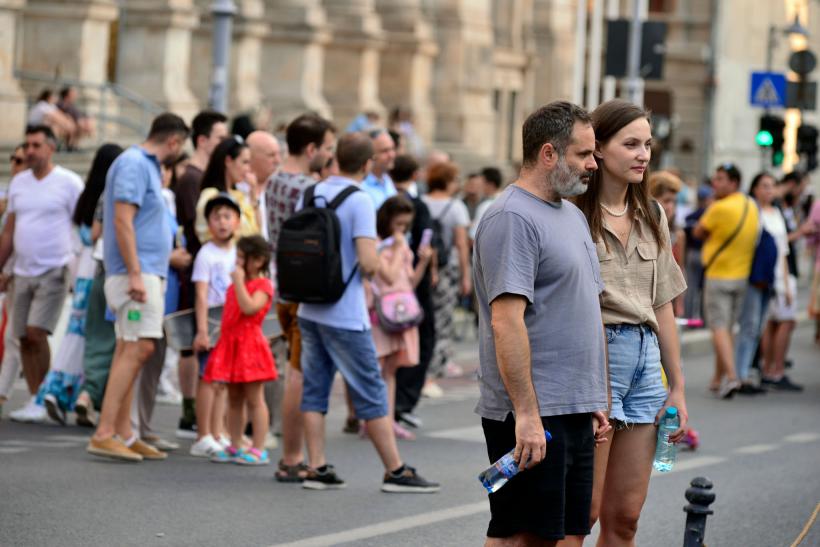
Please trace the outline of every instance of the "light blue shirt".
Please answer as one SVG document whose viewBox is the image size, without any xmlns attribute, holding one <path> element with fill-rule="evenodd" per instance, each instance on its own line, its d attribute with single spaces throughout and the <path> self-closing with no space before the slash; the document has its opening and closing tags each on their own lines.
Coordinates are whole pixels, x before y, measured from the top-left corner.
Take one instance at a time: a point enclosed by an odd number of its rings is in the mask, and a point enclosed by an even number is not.
<svg viewBox="0 0 820 547">
<path fill-rule="evenodd" d="M 114 225 L 114 203 L 118 202 L 136 205 L 138 209 L 133 221 L 137 253 L 142 273 L 155 275 L 165 278 L 168 271 L 172 240 L 169 236 L 169 217 L 165 200 L 163 196 L 159 162 L 156 156 L 149 154 L 139 146 L 131 146 L 114 161 L 107 174 L 103 202 L 103 225 L 104 263 L 107 276 L 126 274 L 127 270 L 118 245 Z"/>
<path fill-rule="evenodd" d="M 389 198 L 398 195 L 390 175 L 385 172 L 380 178 L 371 173 L 363 181 L 361 187 L 370 197 L 377 212 L 383 203 Z"/>
<path fill-rule="evenodd" d="M 361 269 L 357 269 L 340 300 L 331 304 L 300 304 L 298 317 L 339 329 L 355 331 L 365 331 L 370 329 L 369 315 L 366 307 L 364 287 L 362 282 Z M 342 273 L 345 281 L 349 278 L 354 267 L 358 261 L 356 251 L 355 239 L 362 238 L 377 239 L 375 216 L 371 199 L 363 192 L 354 192 L 335 210 L 340 222 L 341 234 Z M 332 176 L 316 186 L 315 196 L 324 196 L 329 203 L 340 192 L 350 185 L 362 187 L 352 179 L 336 176 Z M 295 210 L 303 208 L 301 200 Z M 317 202 L 323 204 L 324 199 Z"/>
</svg>

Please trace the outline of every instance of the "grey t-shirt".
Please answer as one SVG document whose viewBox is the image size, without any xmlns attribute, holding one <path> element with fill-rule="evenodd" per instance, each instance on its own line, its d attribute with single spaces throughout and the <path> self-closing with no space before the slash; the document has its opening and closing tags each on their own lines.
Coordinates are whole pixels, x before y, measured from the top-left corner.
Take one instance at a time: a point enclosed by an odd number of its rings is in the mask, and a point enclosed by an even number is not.
<svg viewBox="0 0 820 547">
<path fill-rule="evenodd" d="M 604 289 L 596 252 L 586 220 L 580 210 L 569 202 L 549 203 L 514 185 L 504 191 L 488 209 L 477 231 L 474 253 L 474 277 L 479 306 L 480 370 L 479 374 L 480 398 L 475 411 L 484 418 L 502 421 L 514 409 L 499 372 L 492 328 L 490 303 L 503 294 L 523 295 L 529 301 L 524 316 L 531 348 L 533 381 L 542 416 L 584 413 L 607 409 L 605 350 L 599 296 Z"/>
</svg>

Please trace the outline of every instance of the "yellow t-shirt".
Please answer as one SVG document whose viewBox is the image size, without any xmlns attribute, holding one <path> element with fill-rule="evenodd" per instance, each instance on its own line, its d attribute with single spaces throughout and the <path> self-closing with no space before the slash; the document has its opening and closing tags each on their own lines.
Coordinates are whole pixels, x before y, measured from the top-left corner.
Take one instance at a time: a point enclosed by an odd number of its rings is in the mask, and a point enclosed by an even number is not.
<svg viewBox="0 0 820 547">
<path fill-rule="evenodd" d="M 703 246 L 702 261 L 704 266 L 708 264 L 716 252 L 735 231 L 742 218 L 744 207 L 748 200 L 748 210 L 743 226 L 727 247 L 723 249 L 705 274 L 707 279 L 736 280 L 745 279 L 749 276 L 754 255 L 758 232 L 758 208 L 752 199 L 738 191 L 715 202 L 709 207 L 699 221 L 710 234 Z"/>
</svg>

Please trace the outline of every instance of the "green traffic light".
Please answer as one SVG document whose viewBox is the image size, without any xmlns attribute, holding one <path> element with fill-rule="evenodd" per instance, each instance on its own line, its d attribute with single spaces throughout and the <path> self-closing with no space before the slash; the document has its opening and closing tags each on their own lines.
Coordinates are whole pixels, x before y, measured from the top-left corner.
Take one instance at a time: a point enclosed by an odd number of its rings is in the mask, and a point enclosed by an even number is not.
<svg viewBox="0 0 820 547">
<path fill-rule="evenodd" d="M 780 166 L 783 162 L 784 158 L 784 154 L 782 150 L 781 150 L 774 152 L 772 156 L 772 165 L 776 167 L 776 166 Z"/>
<path fill-rule="evenodd" d="M 765 130 L 760 130 L 757 134 L 755 138 L 757 145 L 763 147 L 768 147 L 772 146 L 774 140 L 772 135 L 769 131 Z"/>
</svg>

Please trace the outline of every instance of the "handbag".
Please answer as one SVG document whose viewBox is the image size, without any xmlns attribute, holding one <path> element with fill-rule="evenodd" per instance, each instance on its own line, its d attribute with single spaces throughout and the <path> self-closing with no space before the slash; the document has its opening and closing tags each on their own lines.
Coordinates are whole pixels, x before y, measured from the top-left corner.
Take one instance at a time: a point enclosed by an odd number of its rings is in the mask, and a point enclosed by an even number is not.
<svg viewBox="0 0 820 547">
<path fill-rule="evenodd" d="M 374 293 L 374 306 L 379 326 L 386 332 L 394 334 L 399 334 L 420 324 L 424 317 L 424 313 L 413 291 L 400 290 L 379 295 Z"/>
</svg>

